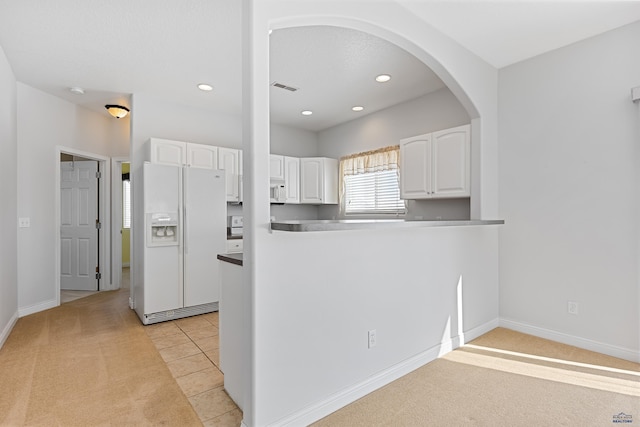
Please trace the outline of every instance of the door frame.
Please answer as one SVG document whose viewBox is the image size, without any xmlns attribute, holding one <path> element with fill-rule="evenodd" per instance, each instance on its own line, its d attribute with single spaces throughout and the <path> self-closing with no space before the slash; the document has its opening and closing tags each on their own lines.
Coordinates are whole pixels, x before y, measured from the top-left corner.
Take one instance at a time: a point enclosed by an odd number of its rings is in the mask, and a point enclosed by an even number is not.
<svg viewBox="0 0 640 427">
<path fill-rule="evenodd" d="M 121 232 L 122 226 L 122 163 L 130 163 L 129 157 L 113 157 L 111 160 L 111 219 L 111 273 L 113 289 L 120 289 L 122 281 L 122 236 Z"/>
<path fill-rule="evenodd" d="M 61 193 L 60 188 L 61 182 L 60 159 L 62 153 L 97 161 L 99 166 L 99 170 L 102 174 L 98 187 L 98 209 L 101 227 L 98 231 L 99 243 L 98 249 L 99 253 L 98 258 L 102 276 L 99 285 L 99 291 L 111 290 L 112 286 L 110 246 L 111 248 L 110 215 L 110 208 L 111 204 L 110 195 L 111 179 L 110 181 L 111 171 L 109 165 L 110 158 L 105 156 L 58 145 L 55 151 L 55 182 L 54 197 L 55 201 L 54 212 L 55 248 L 55 290 L 56 306 L 60 306 L 60 273 L 61 251 L 60 247 L 61 241 L 60 223 L 61 219 Z"/>
</svg>

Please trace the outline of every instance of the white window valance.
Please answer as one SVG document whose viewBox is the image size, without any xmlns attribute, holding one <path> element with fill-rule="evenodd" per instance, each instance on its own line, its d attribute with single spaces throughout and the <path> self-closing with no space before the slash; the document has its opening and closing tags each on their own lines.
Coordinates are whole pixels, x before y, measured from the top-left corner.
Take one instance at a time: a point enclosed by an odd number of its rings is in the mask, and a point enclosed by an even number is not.
<svg viewBox="0 0 640 427">
<path fill-rule="evenodd" d="M 341 176 L 355 175 L 359 174 L 390 170 L 397 170 L 399 162 L 399 145 L 385 147 L 380 149 L 345 156 L 340 159 Z"/>
</svg>

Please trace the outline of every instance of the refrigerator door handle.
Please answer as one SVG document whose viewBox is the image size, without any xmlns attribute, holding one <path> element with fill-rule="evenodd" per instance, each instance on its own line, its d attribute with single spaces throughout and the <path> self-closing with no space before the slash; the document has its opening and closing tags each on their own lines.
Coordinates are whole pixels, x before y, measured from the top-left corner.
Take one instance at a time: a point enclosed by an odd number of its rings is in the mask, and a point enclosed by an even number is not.
<svg viewBox="0 0 640 427">
<path fill-rule="evenodd" d="M 188 222 L 187 207 L 185 204 L 184 209 L 184 253 L 187 254 L 188 252 L 188 232 L 187 234 L 188 228 Z"/>
<path fill-rule="evenodd" d="M 188 217 L 187 213 L 188 199 L 188 192 L 183 190 L 183 232 L 184 250 L 184 254 L 188 254 Z M 188 170 L 183 170 L 183 187 L 184 189 L 188 188 L 187 185 Z"/>
</svg>

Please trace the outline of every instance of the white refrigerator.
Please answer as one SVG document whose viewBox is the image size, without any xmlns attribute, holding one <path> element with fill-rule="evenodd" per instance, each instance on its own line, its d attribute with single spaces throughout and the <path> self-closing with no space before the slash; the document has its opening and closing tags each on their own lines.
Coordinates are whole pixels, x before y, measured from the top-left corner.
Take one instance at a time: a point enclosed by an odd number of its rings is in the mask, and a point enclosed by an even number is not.
<svg viewBox="0 0 640 427">
<path fill-rule="evenodd" d="M 143 269 L 142 286 L 135 286 L 135 309 L 144 325 L 218 310 L 220 287 L 217 254 L 226 252 L 226 195 L 225 174 L 223 170 L 216 170 L 155 164 L 146 162 L 143 166 L 144 229 Z"/>
</svg>

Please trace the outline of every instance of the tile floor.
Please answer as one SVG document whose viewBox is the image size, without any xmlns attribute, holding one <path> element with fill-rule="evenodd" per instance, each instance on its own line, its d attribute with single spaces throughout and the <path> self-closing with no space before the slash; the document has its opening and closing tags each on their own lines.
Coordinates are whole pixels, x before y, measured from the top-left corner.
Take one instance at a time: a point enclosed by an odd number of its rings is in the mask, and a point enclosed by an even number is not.
<svg viewBox="0 0 640 427">
<path fill-rule="evenodd" d="M 232 400 L 227 395 L 223 387 L 223 375 L 219 368 L 219 352 L 218 313 L 215 312 L 192 317 L 150 325 L 145 327 L 146 332 L 158 350 L 182 390 L 205 426 L 239 426 L 242 419 L 242 413 Z"/>
</svg>

